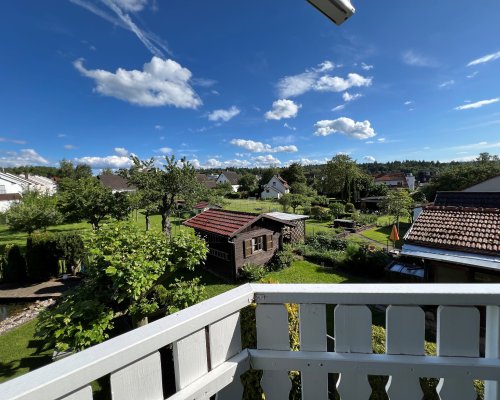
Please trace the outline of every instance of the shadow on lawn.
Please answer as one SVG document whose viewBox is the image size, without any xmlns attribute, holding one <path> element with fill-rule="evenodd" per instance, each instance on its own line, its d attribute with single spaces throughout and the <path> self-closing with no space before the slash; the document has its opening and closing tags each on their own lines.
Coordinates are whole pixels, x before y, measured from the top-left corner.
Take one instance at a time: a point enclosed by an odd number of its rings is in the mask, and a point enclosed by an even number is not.
<svg viewBox="0 0 500 400">
<path fill-rule="evenodd" d="M 35 350 L 30 355 L 19 360 L 14 360 L 7 362 L 0 362 L 0 376 L 4 381 L 14 376 L 19 375 L 19 370 L 25 370 L 26 373 L 51 363 L 51 356 L 49 351 L 44 346 L 43 340 L 32 339 L 28 343 L 27 348 Z"/>
</svg>

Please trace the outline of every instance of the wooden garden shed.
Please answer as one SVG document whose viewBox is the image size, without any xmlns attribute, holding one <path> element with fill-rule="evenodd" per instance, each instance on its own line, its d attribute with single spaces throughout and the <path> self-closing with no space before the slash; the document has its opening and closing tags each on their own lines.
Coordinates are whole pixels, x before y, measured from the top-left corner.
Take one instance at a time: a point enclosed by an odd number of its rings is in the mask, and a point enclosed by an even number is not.
<svg viewBox="0 0 500 400">
<path fill-rule="evenodd" d="M 205 239 L 209 248 L 206 266 L 218 274 L 230 279 L 234 280 L 238 277 L 240 269 L 246 264 L 253 264 L 262 265 L 269 261 L 277 250 L 281 249 L 283 245 L 283 233 L 286 228 L 295 228 L 295 223 L 280 219 L 268 214 L 256 214 L 214 209 L 209 209 L 195 216 L 184 222 L 185 226 L 192 227 L 198 235 Z"/>
</svg>

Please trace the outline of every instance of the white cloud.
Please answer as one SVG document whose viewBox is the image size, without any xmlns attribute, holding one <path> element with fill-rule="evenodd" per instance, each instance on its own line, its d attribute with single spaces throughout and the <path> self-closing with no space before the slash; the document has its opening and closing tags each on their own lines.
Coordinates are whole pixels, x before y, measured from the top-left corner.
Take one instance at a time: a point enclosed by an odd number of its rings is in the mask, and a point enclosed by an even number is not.
<svg viewBox="0 0 500 400">
<path fill-rule="evenodd" d="M 291 144 L 295 142 L 297 140 L 296 139 L 295 135 L 291 134 L 290 135 L 282 136 L 275 136 L 271 138 L 271 139 L 273 143 L 284 144 Z M 291 129 L 294 130 L 296 129 Z"/>
<path fill-rule="evenodd" d="M 102 95 L 109 96 L 135 104 L 143 106 L 173 106 L 181 108 L 190 108 L 195 109 L 203 103 L 189 83 L 192 75 L 190 71 L 171 59 L 164 60 L 154 56 L 150 62 L 144 64 L 143 71 L 118 68 L 115 73 L 103 70 L 89 70 L 84 67 L 82 58 L 73 63 L 76 69 L 85 76 L 94 80 L 97 85 L 94 90 Z"/>
<path fill-rule="evenodd" d="M 255 157 L 253 160 L 254 166 L 259 167 L 265 167 L 272 166 L 281 165 L 281 161 L 273 156 L 269 154 L 268 155 Z"/>
<path fill-rule="evenodd" d="M 81 7 L 113 24 L 129 31 L 133 33 L 150 52 L 155 56 L 164 57 L 164 52 L 172 54 L 166 42 L 153 33 L 141 28 L 135 23 L 133 18 L 128 12 L 135 13 L 141 11 L 148 2 L 145 0 L 100 0 L 100 4 L 87 0 L 70 0 L 70 2 Z M 97 5 L 102 4 L 105 8 Z"/>
<path fill-rule="evenodd" d="M 492 143 L 490 143 L 486 141 L 481 141 L 481 142 L 463 145 L 455 146 L 451 147 L 450 149 L 457 151 L 480 150 L 484 150 L 500 148 L 500 142 Z"/>
<path fill-rule="evenodd" d="M 194 78 L 192 82 L 193 84 L 193 85 L 202 87 L 207 88 L 214 86 L 217 82 L 216 80 L 204 78 Z"/>
<path fill-rule="evenodd" d="M 164 127 L 161 125 L 158 124 L 154 126 L 154 129 L 157 130 L 163 130 Z"/>
<path fill-rule="evenodd" d="M 14 139 L 4 137 L 0 137 L 0 142 L 1 142 L 9 143 L 18 144 L 22 145 L 27 143 L 28 142 L 24 140 Z"/>
<path fill-rule="evenodd" d="M 8 152 L 6 156 L 0 156 L 0 164 L 4 167 L 13 167 L 29 165 L 45 165 L 49 163 L 49 161 L 36 152 L 34 149 L 21 149 L 19 152 L 13 151 Z"/>
<path fill-rule="evenodd" d="M 415 102 L 411 101 L 407 100 L 409 101 L 405 101 L 404 105 L 410 105 L 415 104 L 413 103 Z"/>
<path fill-rule="evenodd" d="M 132 164 L 131 158 L 124 156 L 113 155 L 104 157 L 88 156 L 79 158 L 75 158 L 76 163 L 89 165 L 91 168 L 96 169 L 110 168 L 112 169 L 125 168 L 129 168 Z"/>
<path fill-rule="evenodd" d="M 294 145 L 279 146 L 273 147 L 271 145 L 256 141 L 251 140 L 239 139 L 232 139 L 230 142 L 231 144 L 245 149 L 252 152 L 259 153 L 267 152 L 267 153 L 290 152 L 297 152 L 298 148 Z"/>
<path fill-rule="evenodd" d="M 471 79 L 475 77 L 478 73 L 478 71 L 474 71 L 474 72 L 466 76 L 468 79 Z"/>
<path fill-rule="evenodd" d="M 221 161 L 214 158 L 210 158 L 203 164 L 197 159 L 190 160 L 190 162 L 196 169 L 205 168 L 219 168 L 234 167 L 243 168 L 250 167 L 252 163 L 247 160 L 233 159 L 231 160 Z"/>
<path fill-rule="evenodd" d="M 277 120 L 293 118 L 297 117 L 298 111 L 301 107 L 301 105 L 295 103 L 294 101 L 285 99 L 280 99 L 273 102 L 271 110 L 265 113 L 265 118 L 268 120 Z"/>
<path fill-rule="evenodd" d="M 498 102 L 500 98 L 493 98 L 495 99 L 483 100 L 455 107 L 455 110 L 459 110 L 474 109 L 480 108 L 486 105 L 492 104 Z"/>
<path fill-rule="evenodd" d="M 331 109 L 333 110 L 330 111 L 340 111 L 344 109 L 346 105 L 344 104 L 340 104 L 342 105 L 339 105 Z"/>
<path fill-rule="evenodd" d="M 280 97 L 286 98 L 298 96 L 312 90 L 319 91 L 329 91 L 338 92 L 346 90 L 352 87 L 370 86 L 372 82 L 372 78 L 366 78 L 358 74 L 352 73 L 348 74 L 347 78 L 329 75 L 325 73 L 336 67 L 332 62 L 326 61 L 313 68 L 309 69 L 302 73 L 296 75 L 286 76 L 277 82 L 277 87 Z"/>
<path fill-rule="evenodd" d="M 314 85 L 313 89 L 319 91 L 336 92 L 340 92 L 348 89 L 352 87 L 364 87 L 371 86 L 372 82 L 372 77 L 367 78 L 355 73 L 349 73 L 347 79 L 342 78 L 336 76 L 334 77 L 326 75 L 321 77 Z"/>
<path fill-rule="evenodd" d="M 485 63 L 499 59 L 500 59 L 500 51 L 497 51 L 499 52 L 489 54 L 482 57 L 474 60 L 468 63 L 467 66 L 468 67 L 476 65 Z"/>
<path fill-rule="evenodd" d="M 409 51 L 404 52 L 402 56 L 403 62 L 408 65 L 412 66 L 425 67 L 435 67 L 438 65 L 436 61 L 426 56 L 424 56 L 420 54 L 418 54 L 411 50 L 407 50 Z"/>
<path fill-rule="evenodd" d="M 57 137 L 60 138 L 64 138 L 68 135 L 64 134 L 58 134 Z"/>
<path fill-rule="evenodd" d="M 364 161 L 373 163 L 374 162 L 376 161 L 375 157 L 371 156 L 364 156 L 363 159 Z"/>
<path fill-rule="evenodd" d="M 359 93 L 351 94 L 348 92 L 344 92 L 342 96 L 344 101 L 347 102 L 353 101 L 361 97 L 363 97 L 363 95 Z"/>
<path fill-rule="evenodd" d="M 366 120 L 361 122 L 357 122 L 349 118 L 343 117 L 333 120 L 323 120 L 319 121 L 315 124 L 316 130 L 314 135 L 319 136 L 327 136 L 336 133 L 340 133 L 355 138 L 364 140 L 376 136 L 375 130 L 371 127 L 370 121 Z"/>
<path fill-rule="evenodd" d="M 321 159 L 317 159 L 301 158 L 293 160 L 289 160 L 283 165 L 288 166 L 293 163 L 299 163 L 302 165 L 316 165 L 325 164 L 329 159 L 325 157 L 326 158 Z"/>
<path fill-rule="evenodd" d="M 67 144 L 63 146 L 65 150 L 66 149 L 69 150 L 76 149 L 77 147 L 71 144 Z"/>
<path fill-rule="evenodd" d="M 209 114 L 208 115 L 208 119 L 211 121 L 222 121 L 226 122 L 230 120 L 239 114 L 240 114 L 240 110 L 235 106 L 233 106 L 226 110 L 222 109 L 215 110 Z"/>
<path fill-rule="evenodd" d="M 368 71 L 374 68 L 374 66 L 373 65 L 369 65 L 363 62 L 361 64 L 361 68 L 366 71 Z"/>
<path fill-rule="evenodd" d="M 291 131 L 296 131 L 297 128 L 293 126 L 292 126 L 285 122 L 283 126 L 288 129 L 293 130 Z"/>
<path fill-rule="evenodd" d="M 113 149 L 115 153 L 121 156 L 127 156 L 129 155 L 129 151 L 126 149 L 122 147 L 116 147 Z"/>
<path fill-rule="evenodd" d="M 162 154 L 169 154 L 173 152 L 173 150 L 171 148 L 167 147 L 162 147 L 156 150 L 156 151 Z"/>
<path fill-rule="evenodd" d="M 455 81 L 453 80 L 449 80 L 447 81 L 446 81 L 438 85 L 439 88 L 445 88 L 451 86 L 455 84 Z"/>
<path fill-rule="evenodd" d="M 298 96 L 312 90 L 313 87 L 318 77 L 318 72 L 305 72 L 300 74 L 292 76 L 287 76 L 283 78 L 278 82 L 277 86 L 280 97 L 293 97 Z"/>
<path fill-rule="evenodd" d="M 148 1 L 149 0 L 109 0 L 119 6 L 121 8 L 128 11 L 136 12 L 140 11 L 147 5 Z"/>
</svg>

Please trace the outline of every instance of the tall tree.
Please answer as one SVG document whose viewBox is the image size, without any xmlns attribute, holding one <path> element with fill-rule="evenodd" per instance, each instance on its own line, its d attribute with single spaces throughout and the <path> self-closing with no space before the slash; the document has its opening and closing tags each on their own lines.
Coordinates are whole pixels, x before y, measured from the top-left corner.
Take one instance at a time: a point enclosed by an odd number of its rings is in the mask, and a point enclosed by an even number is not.
<svg viewBox="0 0 500 400">
<path fill-rule="evenodd" d="M 338 195 L 345 201 L 349 202 L 353 201 L 356 188 L 356 182 L 361 178 L 363 174 L 354 160 L 349 156 L 345 154 L 338 154 L 328 161 L 324 169 L 324 174 L 325 178 L 324 183 L 324 191 L 329 194 Z"/>
<path fill-rule="evenodd" d="M 163 165 L 163 169 L 157 168 L 155 159 L 145 160 L 132 156 L 133 165 L 130 170 L 128 179 L 129 183 L 135 185 L 142 194 L 145 201 L 149 206 L 157 208 L 161 215 L 162 222 L 162 230 L 167 237 L 171 236 L 172 229 L 170 219 L 176 208 L 176 200 L 183 200 L 189 209 L 194 203 L 199 200 L 203 193 L 203 189 L 197 178 L 197 174 L 195 168 L 184 157 L 178 162 L 174 156 L 164 158 L 167 163 Z"/>
<path fill-rule="evenodd" d="M 248 173 L 244 173 L 240 178 L 238 182 L 240 186 L 238 190 L 239 191 L 252 193 L 256 191 L 257 189 L 257 182 L 256 177 L 254 174 Z"/>
<path fill-rule="evenodd" d="M 118 219 L 124 219 L 129 215 L 131 208 L 126 195 L 122 193 L 112 193 L 111 189 L 104 187 L 95 177 L 90 177 L 77 180 L 65 179 L 61 182 L 63 190 L 60 191 L 58 202 L 58 208 L 64 214 L 67 221 L 75 222 L 85 220 L 91 224 L 94 229 L 98 229 L 101 221 L 107 217 L 112 217 Z"/>
<path fill-rule="evenodd" d="M 410 216 L 411 209 L 413 202 L 413 200 L 408 191 L 403 189 L 398 190 L 391 190 L 386 198 L 382 204 L 383 209 L 390 215 L 395 216 L 398 229 L 399 231 L 399 226 L 400 218 L 406 217 Z"/>
<path fill-rule="evenodd" d="M 303 166 L 299 162 L 295 162 L 291 164 L 286 168 L 281 171 L 281 176 L 291 187 L 295 184 L 306 184 L 306 179 Z"/>
<path fill-rule="evenodd" d="M 271 179 L 271 178 L 279 173 L 278 169 L 274 167 L 270 167 L 260 171 L 260 174 L 259 187 L 261 187 L 267 184 Z"/>
<path fill-rule="evenodd" d="M 35 191 L 28 191 L 23 194 L 22 200 L 18 203 L 11 206 L 5 213 L 9 228 L 15 231 L 21 231 L 30 234 L 37 230 L 44 229 L 52 225 L 56 225 L 62 222 L 62 214 L 57 210 L 56 203 L 56 197 L 41 194 Z"/>
</svg>

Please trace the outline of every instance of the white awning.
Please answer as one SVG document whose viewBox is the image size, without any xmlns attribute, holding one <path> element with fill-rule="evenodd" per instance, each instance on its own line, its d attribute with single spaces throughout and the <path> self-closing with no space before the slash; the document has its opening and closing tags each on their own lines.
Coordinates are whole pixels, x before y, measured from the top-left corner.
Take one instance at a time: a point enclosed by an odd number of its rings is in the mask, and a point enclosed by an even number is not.
<svg viewBox="0 0 500 400">
<path fill-rule="evenodd" d="M 448 262 L 468 266 L 478 267 L 495 270 L 500 270 L 500 256 L 494 256 L 471 253 L 435 248 L 404 244 L 400 255 L 412 256 L 418 258 Z"/>
</svg>

